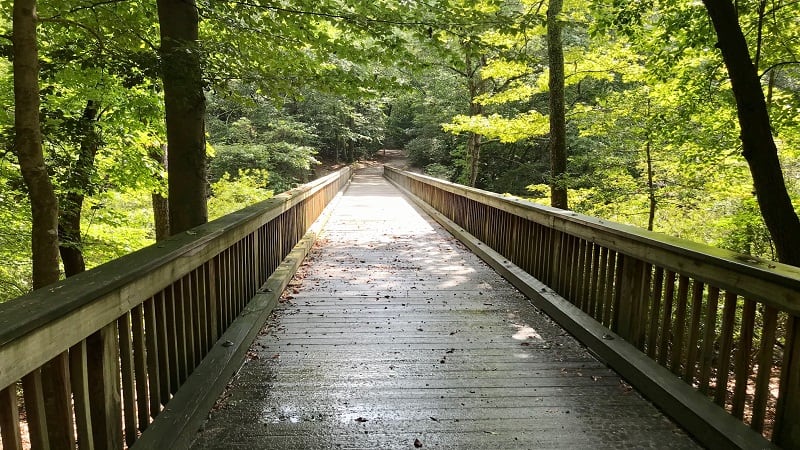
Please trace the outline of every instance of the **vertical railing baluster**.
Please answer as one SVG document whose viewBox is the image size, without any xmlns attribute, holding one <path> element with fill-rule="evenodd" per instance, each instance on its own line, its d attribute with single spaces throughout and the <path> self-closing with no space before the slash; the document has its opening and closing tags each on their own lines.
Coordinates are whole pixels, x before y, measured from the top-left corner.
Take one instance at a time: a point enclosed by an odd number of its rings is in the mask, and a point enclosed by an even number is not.
<svg viewBox="0 0 800 450">
<path fill-rule="evenodd" d="M 42 449 L 47 450 L 51 449 L 47 431 L 45 399 L 42 384 L 42 378 L 41 369 L 37 369 L 22 378 L 22 385 L 23 389 L 25 410 L 28 428 L 28 433 L 32 450 Z"/>
<path fill-rule="evenodd" d="M 23 450 L 21 433 L 20 432 L 20 418 L 19 409 L 17 403 L 17 385 L 15 383 L 10 386 L 0 390 L 0 433 L 2 437 L 1 441 L 4 450 Z"/>
<path fill-rule="evenodd" d="M 140 304 L 131 309 L 131 314 L 133 345 L 134 371 L 136 378 L 136 383 L 135 387 L 138 419 L 138 430 L 143 431 L 147 428 L 149 421 L 149 400 L 147 366 L 147 353 L 145 341 L 144 314 L 144 306 Z"/>
<path fill-rule="evenodd" d="M 620 305 L 622 301 L 622 284 L 624 265 L 624 255 L 621 253 L 617 253 L 615 263 L 614 280 L 611 292 L 612 299 L 611 304 L 610 328 L 615 331 L 619 328 L 620 314 Z"/>
<path fill-rule="evenodd" d="M 678 281 L 677 306 L 675 312 L 675 318 L 673 330 L 673 346 L 671 354 L 670 366 L 670 370 L 677 375 L 681 375 L 681 366 L 683 355 L 685 335 L 686 333 L 686 317 L 689 287 L 689 278 L 681 274 Z"/>
<path fill-rule="evenodd" d="M 758 372 L 756 378 L 752 409 L 751 428 L 759 432 L 763 431 L 766 414 L 767 402 L 770 395 L 769 383 L 772 375 L 773 361 L 777 323 L 777 310 L 771 307 L 765 307 L 763 318 L 763 324 L 758 355 Z"/>
<path fill-rule="evenodd" d="M 737 294 L 727 291 L 725 294 L 722 323 L 720 335 L 720 342 L 719 363 L 717 369 L 714 402 L 723 407 L 727 402 L 728 384 L 730 369 L 730 359 L 733 346 L 735 320 L 737 307 Z"/>
<path fill-rule="evenodd" d="M 119 449 L 123 447 L 120 390 L 120 377 L 119 356 L 117 345 L 118 334 L 116 320 L 87 338 L 87 364 L 89 379 L 89 390 L 94 446 L 99 449 Z"/>
<path fill-rule="evenodd" d="M 708 393 L 709 384 L 711 373 L 712 363 L 714 356 L 714 345 L 716 334 L 716 323 L 718 308 L 720 289 L 709 285 L 707 306 L 704 327 L 704 332 L 700 362 L 699 390 L 704 394 Z"/>
<path fill-rule="evenodd" d="M 659 322 L 663 295 L 664 279 L 664 269 L 656 266 L 655 270 L 652 294 L 652 303 L 649 318 L 649 325 L 647 342 L 646 347 L 647 355 L 652 359 L 656 360 L 657 345 L 659 333 Z"/>
<path fill-rule="evenodd" d="M 47 432 L 51 448 L 70 449 L 75 447 L 75 443 L 71 391 L 69 377 L 69 361 L 68 352 L 64 351 L 42 367 L 42 385 L 46 410 Z"/>
<path fill-rule="evenodd" d="M 693 280 L 691 303 L 692 301 L 689 331 L 687 345 L 687 360 L 683 378 L 686 383 L 693 385 L 696 371 L 698 349 L 700 334 L 700 326 L 702 319 L 704 284 L 697 280 Z"/>
<path fill-rule="evenodd" d="M 74 404 L 76 429 L 77 433 L 77 445 L 82 450 L 89 450 L 94 449 L 94 445 L 91 415 L 91 410 L 89 392 L 89 383 L 86 340 L 83 340 L 69 349 L 70 365 L 70 382 L 72 390 L 72 396 Z"/>
<path fill-rule="evenodd" d="M 776 444 L 784 448 L 800 448 L 800 317 L 789 316 L 787 320 L 784 351 L 784 362 L 781 370 L 781 374 L 778 401 L 776 408 L 775 425 L 773 440 Z"/>
<path fill-rule="evenodd" d="M 219 284 L 218 275 L 218 269 L 219 257 L 217 256 L 208 261 L 206 265 L 206 287 L 208 294 L 208 306 L 207 310 L 208 318 L 208 323 L 207 330 L 209 342 L 209 350 L 219 338 L 219 307 L 220 301 L 218 288 Z"/>
<path fill-rule="evenodd" d="M 742 312 L 741 325 L 738 344 L 735 359 L 734 369 L 735 383 L 733 394 L 732 407 L 731 414 L 742 420 L 745 407 L 747 389 L 749 374 L 749 369 L 751 362 L 750 357 L 753 343 L 756 308 L 756 302 L 745 297 Z"/>
<path fill-rule="evenodd" d="M 180 281 L 181 301 L 184 313 L 183 321 L 184 325 L 185 341 L 185 348 L 187 364 L 187 376 L 192 373 L 199 362 L 195 354 L 195 322 L 196 294 L 193 288 L 190 274 L 186 274 Z"/>
<path fill-rule="evenodd" d="M 607 262 L 608 266 L 606 270 L 603 295 L 603 305 L 602 322 L 606 327 L 611 328 L 612 323 L 612 312 L 614 308 L 615 276 L 617 272 L 618 265 L 618 256 L 617 252 L 609 250 Z"/>
<path fill-rule="evenodd" d="M 136 439 L 138 434 L 135 394 L 135 379 L 133 361 L 133 352 L 131 322 L 129 313 L 124 313 L 117 321 L 117 325 L 119 332 L 119 344 L 121 368 L 122 403 L 123 411 L 125 442 L 127 446 L 131 446 Z"/>
<path fill-rule="evenodd" d="M 666 368 L 669 360 L 669 354 L 672 350 L 670 345 L 672 341 L 672 324 L 675 295 L 675 291 L 676 273 L 672 271 L 667 271 L 666 275 L 664 295 L 664 306 L 660 330 L 660 340 L 658 350 L 658 363 Z"/>
</svg>

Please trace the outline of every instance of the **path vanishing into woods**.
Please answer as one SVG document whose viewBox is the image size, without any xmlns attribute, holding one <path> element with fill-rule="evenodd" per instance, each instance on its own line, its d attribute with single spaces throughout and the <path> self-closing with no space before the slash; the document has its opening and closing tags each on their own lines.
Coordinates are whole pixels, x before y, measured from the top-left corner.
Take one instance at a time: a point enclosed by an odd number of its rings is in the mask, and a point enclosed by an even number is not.
<svg viewBox="0 0 800 450">
<path fill-rule="evenodd" d="M 696 448 L 698 444 L 533 305 L 524 296 L 411 203 L 382 177 L 379 165 L 360 170 L 334 210 L 325 230 L 250 350 L 248 358 L 218 402 L 193 445 L 193 449 L 440 448 L 501 449 L 532 448 Z"/>
</svg>

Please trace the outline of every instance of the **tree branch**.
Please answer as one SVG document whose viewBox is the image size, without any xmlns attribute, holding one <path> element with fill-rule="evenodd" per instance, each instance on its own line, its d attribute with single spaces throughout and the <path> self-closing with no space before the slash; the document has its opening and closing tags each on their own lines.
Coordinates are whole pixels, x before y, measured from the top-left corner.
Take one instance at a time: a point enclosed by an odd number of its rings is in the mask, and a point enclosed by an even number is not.
<svg viewBox="0 0 800 450">
<path fill-rule="evenodd" d="M 769 72 L 779 67 L 787 65 L 800 64 L 800 61 L 785 61 L 774 64 L 763 71 L 759 78 L 761 78 Z"/>
<path fill-rule="evenodd" d="M 55 16 L 53 17 L 44 19 L 40 19 L 40 22 L 47 23 L 55 23 L 68 26 L 74 26 L 83 29 L 93 36 L 99 43 L 101 48 L 104 47 L 104 41 L 102 36 L 95 30 L 85 25 L 73 20 L 61 18 Z"/>
<path fill-rule="evenodd" d="M 53 16 L 45 18 L 40 18 L 39 21 L 52 21 L 53 19 L 57 19 L 65 15 L 71 14 L 79 11 L 84 10 L 93 9 L 99 6 L 103 6 L 109 4 L 124 3 L 130 0 L 104 0 L 98 2 L 86 5 L 82 5 L 59 13 Z"/>
</svg>

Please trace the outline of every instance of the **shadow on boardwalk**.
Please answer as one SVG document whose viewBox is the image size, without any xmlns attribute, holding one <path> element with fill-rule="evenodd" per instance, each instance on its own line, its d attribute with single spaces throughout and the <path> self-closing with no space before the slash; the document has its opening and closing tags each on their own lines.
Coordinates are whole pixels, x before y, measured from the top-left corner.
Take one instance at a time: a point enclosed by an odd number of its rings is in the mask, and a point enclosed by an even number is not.
<svg viewBox="0 0 800 450">
<path fill-rule="evenodd" d="M 249 358 L 233 380 L 194 443 L 194 449 L 415 448 L 513 449 L 518 448 L 695 448 L 694 442 L 554 323 L 530 304 L 527 299 L 431 220 L 423 216 L 380 176 L 380 168 L 371 167 L 359 172 L 328 223 L 325 232 L 249 352 Z"/>
</svg>

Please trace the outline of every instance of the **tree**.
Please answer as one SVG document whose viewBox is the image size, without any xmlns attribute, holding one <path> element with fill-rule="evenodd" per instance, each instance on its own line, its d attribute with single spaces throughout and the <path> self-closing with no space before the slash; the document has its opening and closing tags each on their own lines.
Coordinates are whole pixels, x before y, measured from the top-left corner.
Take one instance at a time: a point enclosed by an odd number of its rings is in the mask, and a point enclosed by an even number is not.
<svg viewBox="0 0 800 450">
<path fill-rule="evenodd" d="M 205 101 L 198 35 L 199 18 L 197 6 L 194 0 L 157 0 L 161 38 L 160 55 L 167 129 L 168 189 L 170 232 L 174 235 L 206 222 L 207 218 L 205 116 Z"/>
<path fill-rule="evenodd" d="M 23 177 L 31 203 L 32 231 L 33 288 L 37 289 L 59 280 L 58 231 L 58 202 L 44 162 L 39 116 L 39 71 L 37 33 L 36 0 L 15 0 L 13 10 L 13 62 L 15 109 L 15 148 Z"/>
<path fill-rule="evenodd" d="M 779 261 L 800 267 L 800 221 L 789 197 L 770 123 L 769 113 L 757 70 L 750 56 L 748 45 L 741 28 L 736 7 L 730 0 L 703 0 L 718 37 L 717 47 L 721 50 L 729 75 L 736 103 L 743 148 L 742 153 L 749 165 L 755 191 L 762 215 L 774 241 Z"/>
<path fill-rule="evenodd" d="M 564 88 L 564 59 L 560 18 L 563 0 L 550 0 L 547 12 L 547 36 L 549 79 L 549 121 L 550 125 L 549 144 L 549 149 L 551 161 L 551 206 L 564 209 L 568 209 L 567 189 L 563 180 L 566 170 L 567 163 L 566 148 L 566 134 Z"/>
<path fill-rule="evenodd" d="M 95 169 L 95 159 L 100 145 L 99 136 L 94 125 L 98 115 L 99 105 L 94 100 L 88 100 L 84 111 L 79 120 L 79 137 L 80 141 L 78 157 L 70 173 L 69 186 L 61 196 L 59 203 L 59 219 L 58 232 L 60 240 L 59 248 L 64 267 L 65 276 L 70 277 L 86 270 L 86 265 L 82 249 L 81 226 L 81 217 L 85 195 L 90 189 Z"/>
</svg>

